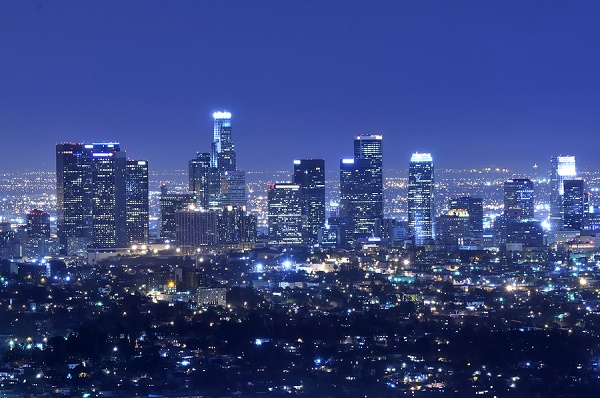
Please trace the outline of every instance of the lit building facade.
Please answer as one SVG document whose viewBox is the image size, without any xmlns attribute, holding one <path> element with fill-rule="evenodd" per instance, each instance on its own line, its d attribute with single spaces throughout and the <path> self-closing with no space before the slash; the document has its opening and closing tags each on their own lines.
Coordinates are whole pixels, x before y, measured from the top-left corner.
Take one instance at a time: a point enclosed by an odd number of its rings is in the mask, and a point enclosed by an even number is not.
<svg viewBox="0 0 600 398">
<path fill-rule="evenodd" d="M 50 214 L 46 212 L 36 209 L 35 209 L 27 213 L 27 230 L 28 238 L 40 239 L 41 238 L 50 238 Z"/>
<path fill-rule="evenodd" d="M 57 144 L 56 153 L 58 233 L 61 253 L 66 254 L 76 253 L 83 254 L 88 246 L 99 248 L 125 247 L 130 241 L 138 241 L 145 244 L 148 240 L 148 170 L 146 161 L 127 161 L 125 152 L 120 150 L 119 143 L 109 142 L 88 144 L 69 143 Z"/>
<path fill-rule="evenodd" d="M 61 254 L 67 254 L 84 251 L 91 242 L 92 231 L 91 200 L 92 196 L 91 175 L 91 162 L 84 152 L 84 143 L 61 143 L 56 145 L 57 206 L 57 230 Z"/>
<path fill-rule="evenodd" d="M 415 240 L 415 244 L 424 244 L 431 243 L 435 237 L 434 230 L 435 205 L 434 164 L 431 155 L 427 153 L 416 153 L 412 155 L 409 167 L 408 192 L 408 213 L 409 229 Z"/>
<path fill-rule="evenodd" d="M 318 240 L 318 236 L 319 228 L 324 227 L 325 223 L 325 165 L 323 159 L 302 159 L 300 160 L 294 160 L 293 184 L 299 185 L 300 189 L 303 224 L 303 234 L 305 243 L 310 244 L 315 244 Z"/>
<path fill-rule="evenodd" d="M 378 196 L 373 192 L 373 187 L 378 184 L 373 184 L 372 162 L 368 159 L 353 158 L 349 159 L 341 159 L 340 164 L 340 191 L 339 218 L 345 220 L 350 220 L 352 224 L 352 228 L 350 236 L 346 236 L 347 243 L 357 243 L 360 238 L 367 238 L 374 235 L 379 236 L 381 225 L 381 218 L 379 212 Z"/>
<path fill-rule="evenodd" d="M 232 139 L 231 126 L 231 113 L 226 111 L 221 112 L 216 112 L 213 114 L 214 122 L 214 130 L 213 141 L 211 151 L 211 167 L 215 168 L 222 172 L 227 171 L 236 171 L 236 159 L 235 146 Z"/>
<path fill-rule="evenodd" d="M 183 250 L 184 253 L 191 253 L 195 252 L 195 248 L 202 246 L 215 246 L 218 242 L 218 212 L 210 210 L 192 209 L 178 211 L 175 213 L 176 225 L 176 245 Z"/>
<path fill-rule="evenodd" d="M 220 188 L 221 196 L 220 200 L 221 206 L 228 206 L 245 207 L 247 204 L 246 185 L 245 172 L 240 170 L 236 170 L 232 171 L 224 171 L 221 175 L 221 186 Z"/>
<path fill-rule="evenodd" d="M 512 179 L 505 181 L 503 186 L 504 192 L 504 215 L 510 219 L 518 219 L 522 220 L 534 218 L 534 184 L 530 179 L 527 178 L 523 179 Z"/>
<path fill-rule="evenodd" d="M 211 168 L 211 154 L 207 152 L 197 152 L 196 158 L 189 161 L 189 191 L 193 196 L 198 206 L 208 210 L 210 202 L 218 201 L 219 192 L 216 188 L 220 188 L 220 186 L 214 187 L 215 183 L 218 178 L 218 174 L 216 169 Z"/>
<path fill-rule="evenodd" d="M 187 210 L 192 203 L 194 202 L 191 194 L 185 194 L 169 193 L 165 184 L 163 184 L 159 201 L 160 219 L 160 238 L 167 241 L 171 241 L 175 242 L 176 238 L 176 214 L 178 211 Z"/>
<path fill-rule="evenodd" d="M 219 244 L 226 245 L 233 245 L 241 243 L 251 243 L 256 242 L 257 230 L 257 221 L 255 216 L 247 214 L 245 206 L 224 206 L 218 220 L 219 238 Z"/>
<path fill-rule="evenodd" d="M 584 216 L 588 213 L 587 208 L 588 206 L 587 193 L 585 192 L 584 181 L 580 179 L 578 180 L 563 180 L 563 196 L 562 200 L 563 216 L 563 230 L 579 230 L 583 229 L 584 223 Z"/>
<path fill-rule="evenodd" d="M 467 211 L 468 215 L 470 233 L 469 237 L 473 238 L 474 242 L 481 245 L 483 232 L 483 198 L 465 197 L 456 198 L 450 199 L 449 206 L 449 210 L 458 210 L 462 209 Z"/>
<path fill-rule="evenodd" d="M 268 184 L 268 238 L 269 244 L 284 245 L 297 245 L 303 243 L 302 234 L 302 214 L 300 190 L 300 186 L 295 184 Z"/>
<path fill-rule="evenodd" d="M 126 212 L 127 244 L 147 244 L 149 241 L 149 196 L 148 163 L 146 160 L 128 160 L 126 166 Z"/>
<path fill-rule="evenodd" d="M 550 194 L 550 230 L 554 232 L 561 230 L 564 224 L 563 219 L 563 200 L 564 188 L 563 184 L 564 180 L 572 180 L 576 178 L 576 165 L 574 156 L 559 156 L 555 157 L 551 157 Z"/>
<path fill-rule="evenodd" d="M 92 163 L 92 201 L 93 247 L 98 248 L 125 247 L 127 243 L 126 234 L 126 154 L 121 151 L 118 143 L 96 143 L 85 146 L 89 151 Z"/>
<path fill-rule="evenodd" d="M 383 218 L 383 142 L 382 135 L 374 134 L 368 134 L 364 135 L 356 135 L 354 141 L 354 159 L 366 159 L 370 161 L 369 170 L 371 176 L 368 187 L 370 191 L 370 199 L 365 205 L 365 210 L 368 214 L 367 217 L 373 220 L 372 235 L 376 236 L 380 236 L 380 231 Z M 360 234 L 362 232 L 356 231 Z"/>
</svg>

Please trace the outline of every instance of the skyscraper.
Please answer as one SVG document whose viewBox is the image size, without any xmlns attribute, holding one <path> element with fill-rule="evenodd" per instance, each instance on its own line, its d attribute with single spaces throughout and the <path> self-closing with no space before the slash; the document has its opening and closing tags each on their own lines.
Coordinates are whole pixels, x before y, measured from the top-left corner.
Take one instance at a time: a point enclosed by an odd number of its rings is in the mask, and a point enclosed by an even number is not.
<svg viewBox="0 0 600 398">
<path fill-rule="evenodd" d="M 61 143 L 56 145 L 57 206 L 57 226 L 61 254 L 68 254 L 85 250 L 91 241 L 91 230 L 92 226 L 91 207 L 91 163 L 88 156 L 84 156 L 84 145 L 80 143 Z"/>
<path fill-rule="evenodd" d="M 295 184 L 268 184 L 268 240 L 270 244 L 287 245 L 295 245 L 303 243 L 302 236 L 302 217 L 300 193 L 300 186 Z"/>
<path fill-rule="evenodd" d="M 303 234 L 305 243 L 310 244 L 314 244 L 317 242 L 319 229 L 325 225 L 325 168 L 323 159 L 304 159 L 300 160 L 294 160 L 294 166 L 293 183 L 300 186 L 301 203 L 303 222 Z"/>
<path fill-rule="evenodd" d="M 245 172 L 240 170 L 231 171 L 227 170 L 222 173 L 221 178 L 221 182 L 220 193 L 221 191 L 220 204 L 223 207 L 228 206 L 245 207 L 247 203 L 246 194 L 246 187 Z"/>
<path fill-rule="evenodd" d="M 575 179 L 576 173 L 575 156 L 558 156 L 556 157 L 551 157 L 551 169 L 550 184 L 551 188 L 550 197 L 550 229 L 554 232 L 561 230 L 564 224 L 563 219 L 563 214 L 562 203 L 564 190 L 563 183 L 564 179 Z"/>
<path fill-rule="evenodd" d="M 205 153 L 197 152 L 196 158 L 189 161 L 189 192 L 195 199 L 198 206 L 207 209 L 209 208 L 210 195 L 211 191 L 210 182 L 214 182 L 214 178 L 211 179 L 211 172 L 217 169 L 211 169 L 211 154 L 207 152 Z"/>
<path fill-rule="evenodd" d="M 511 179 L 504 182 L 504 215 L 510 219 L 520 219 L 522 220 L 534 218 L 534 184 L 530 179 L 527 178 L 523 179 Z"/>
<path fill-rule="evenodd" d="M 222 206 L 245 206 L 246 202 L 245 183 L 245 175 L 243 171 L 237 170 L 236 163 L 236 155 L 231 133 L 231 112 L 214 112 L 213 140 L 210 153 L 197 152 L 197 157 L 189 162 L 189 189 L 191 194 L 196 197 L 197 205 L 204 209 L 222 210 Z"/>
<path fill-rule="evenodd" d="M 470 237 L 474 239 L 476 243 L 481 244 L 483 229 L 483 206 L 481 198 L 467 197 L 451 198 L 449 205 L 449 210 L 458 210 L 462 209 L 467 210 L 470 229 Z"/>
<path fill-rule="evenodd" d="M 371 195 L 369 202 L 366 206 L 365 210 L 380 228 L 383 218 L 383 168 L 382 135 L 372 134 L 355 136 L 354 143 L 354 159 L 366 159 L 370 161 L 369 170 L 371 174 L 371 178 L 369 184 L 369 188 Z M 376 237 L 380 235 L 380 230 L 372 230 Z"/>
<path fill-rule="evenodd" d="M 511 179 L 504 182 L 504 212 L 502 216 L 496 218 L 494 222 L 494 227 L 496 231 L 496 240 L 498 244 L 519 244 L 525 247 L 530 247 L 541 246 L 543 243 L 543 230 L 540 222 L 534 219 L 534 184 L 529 178 L 521 178 L 519 179 Z"/>
<path fill-rule="evenodd" d="M 128 160 L 126 166 L 126 207 L 127 245 L 136 244 L 146 244 L 149 240 L 149 211 L 148 162 L 145 160 Z"/>
<path fill-rule="evenodd" d="M 235 147 L 232 140 L 231 127 L 231 113 L 226 111 L 221 112 L 216 112 L 213 114 L 214 122 L 214 134 L 211 153 L 211 167 L 217 168 L 220 172 L 229 171 L 236 171 L 236 158 Z"/>
<path fill-rule="evenodd" d="M 587 205 L 587 195 L 584 189 L 584 181 L 580 179 L 578 180 L 572 180 L 566 179 L 562 182 L 564 187 L 562 205 L 563 203 L 563 229 L 568 230 L 581 230 L 583 226 L 585 212 Z"/>
<path fill-rule="evenodd" d="M 121 151 L 118 143 L 93 143 L 84 147 L 89 150 L 92 166 L 92 208 L 93 242 L 94 247 L 99 248 L 126 247 L 126 153 Z"/>
<path fill-rule="evenodd" d="M 348 243 L 356 242 L 361 238 L 367 238 L 373 235 L 379 236 L 379 232 L 381 219 L 379 211 L 379 198 L 373 189 L 377 184 L 373 182 L 372 164 L 369 159 L 357 158 L 341 159 L 340 164 L 340 194 L 339 215 L 341 219 L 347 220 L 351 220 L 352 226 L 352 236 L 347 236 Z"/>
<path fill-rule="evenodd" d="M 430 242 L 434 239 L 434 230 L 435 204 L 434 166 L 432 158 L 429 153 L 416 153 L 412 155 L 409 167 L 408 208 L 408 214 L 409 228 L 415 239 L 415 244 L 426 244 Z"/>
<path fill-rule="evenodd" d="M 118 143 L 107 142 L 88 144 L 57 144 L 56 150 L 57 162 L 57 195 L 58 231 L 61 250 L 64 254 L 77 253 L 83 254 L 88 245 L 98 248 L 125 247 L 130 239 L 148 241 L 148 197 L 147 190 L 148 180 L 147 161 L 135 161 L 127 162 L 125 152 L 121 151 Z"/>
<path fill-rule="evenodd" d="M 178 247 L 183 248 L 183 253 L 194 253 L 197 246 L 215 246 L 218 242 L 218 214 L 216 211 L 199 209 L 186 209 L 175 212 L 176 224 L 176 243 Z"/>
<path fill-rule="evenodd" d="M 163 185 L 164 189 L 162 189 L 159 202 L 160 216 L 160 238 L 165 240 L 172 241 L 176 241 L 176 213 L 180 211 L 187 210 L 193 201 L 191 194 L 185 194 L 169 193 L 166 185 Z"/>
</svg>

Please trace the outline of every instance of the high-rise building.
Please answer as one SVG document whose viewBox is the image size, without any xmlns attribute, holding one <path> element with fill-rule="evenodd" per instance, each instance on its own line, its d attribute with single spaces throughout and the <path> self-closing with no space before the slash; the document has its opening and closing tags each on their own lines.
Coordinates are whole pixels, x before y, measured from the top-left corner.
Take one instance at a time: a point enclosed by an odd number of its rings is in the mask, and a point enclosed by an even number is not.
<svg viewBox="0 0 600 398">
<path fill-rule="evenodd" d="M 408 208 L 408 214 L 409 228 L 415 240 L 415 244 L 425 244 L 429 243 L 435 238 L 434 231 L 435 204 L 434 165 L 432 157 L 429 153 L 416 153 L 412 155 L 409 167 Z"/>
<path fill-rule="evenodd" d="M 455 246 L 468 245 L 471 237 L 471 228 L 468 210 L 462 209 L 450 209 L 447 213 L 442 215 L 437 218 L 435 226 L 436 228 L 436 238 L 440 244 L 448 246 Z"/>
<path fill-rule="evenodd" d="M 511 179 L 504 182 L 504 210 L 503 215 L 496 218 L 494 222 L 494 227 L 496 234 L 496 242 L 501 245 L 508 244 L 520 244 L 526 247 L 535 247 L 543 245 L 543 230 L 540 222 L 534 219 L 534 184 L 529 178 L 521 178 L 519 179 Z"/>
<path fill-rule="evenodd" d="M 163 184 L 163 188 L 161 192 L 161 196 L 159 201 L 160 217 L 160 238 L 166 240 L 175 242 L 176 238 L 176 213 L 179 211 L 188 210 L 189 207 L 194 201 L 191 194 L 185 194 L 169 193 L 165 184 Z"/>
<path fill-rule="evenodd" d="M 587 195 L 584 188 L 584 183 L 583 179 L 575 180 L 564 179 L 563 182 L 563 188 L 564 186 L 562 203 L 563 211 L 563 230 L 579 230 L 583 229 L 584 217 L 587 205 Z"/>
<path fill-rule="evenodd" d="M 246 206 L 245 173 L 236 169 L 236 155 L 231 133 L 231 113 L 225 111 L 214 113 L 213 140 L 210 153 L 197 153 L 197 157 L 189 162 L 189 189 L 191 194 L 195 196 L 197 205 L 204 209 L 221 210 L 222 206 Z"/>
<path fill-rule="evenodd" d="M 451 210 L 457 210 L 464 209 L 468 213 L 468 217 L 470 229 L 470 236 L 476 244 L 481 244 L 483 229 L 483 206 L 481 198 L 467 197 L 456 198 L 450 199 L 449 208 Z"/>
<path fill-rule="evenodd" d="M 148 162 L 145 160 L 128 160 L 126 166 L 126 207 L 127 245 L 136 244 L 147 244 L 149 240 L 149 192 L 148 169 Z"/>
<path fill-rule="evenodd" d="M 118 143 L 95 143 L 85 146 L 91 156 L 92 168 L 92 213 L 93 235 L 93 246 L 97 248 L 125 247 L 127 243 L 126 235 L 126 153 L 121 151 Z"/>
<path fill-rule="evenodd" d="M 268 184 L 268 240 L 270 244 L 287 245 L 295 245 L 303 243 L 302 236 L 302 214 L 301 207 L 300 186 L 295 184 Z"/>
<path fill-rule="evenodd" d="M 372 162 L 368 159 L 358 158 L 353 158 L 349 159 L 341 159 L 340 164 L 340 191 L 339 218 L 352 221 L 352 235 L 346 237 L 349 239 L 348 243 L 355 243 L 362 238 L 367 238 L 374 235 L 379 236 L 382 218 L 379 212 L 379 198 L 374 192 L 374 188 L 377 184 L 373 182 Z"/>
<path fill-rule="evenodd" d="M 519 219 L 521 220 L 534 218 L 534 184 L 530 179 L 527 178 L 523 179 L 511 179 L 504 182 L 504 215 L 510 219 Z"/>
<path fill-rule="evenodd" d="M 211 195 L 213 201 L 218 199 L 219 194 L 211 185 L 217 179 L 211 176 L 216 172 L 216 169 L 211 168 L 211 154 L 207 152 L 205 153 L 197 152 L 196 158 L 189 161 L 189 191 L 193 196 L 198 206 L 205 209 L 209 209 L 209 203 L 211 200 Z"/>
<path fill-rule="evenodd" d="M 563 219 L 563 214 L 562 203 L 564 190 L 563 183 L 564 179 L 575 179 L 576 175 L 576 171 L 575 156 L 558 156 L 556 157 L 551 157 L 550 196 L 550 230 L 554 232 L 561 230 L 564 224 Z"/>
<path fill-rule="evenodd" d="M 256 227 L 257 229 L 256 217 L 247 213 L 245 206 L 224 206 L 218 220 L 219 236 L 219 243 L 225 245 L 244 243 L 256 242 Z"/>
<path fill-rule="evenodd" d="M 305 243 L 310 244 L 315 244 L 318 239 L 318 234 L 319 228 L 324 227 L 325 223 L 325 168 L 323 159 L 303 159 L 299 160 L 294 160 L 294 166 L 293 183 L 300 186 L 301 203 L 303 222 L 303 234 Z"/>
<path fill-rule="evenodd" d="M 220 172 L 229 171 L 234 171 L 237 169 L 236 164 L 236 158 L 235 147 L 233 143 L 231 131 L 231 113 L 226 111 L 221 112 L 216 112 L 213 114 L 214 122 L 214 133 L 211 154 L 211 167 L 217 168 Z"/>
<path fill-rule="evenodd" d="M 245 172 L 240 170 L 231 171 L 227 170 L 221 174 L 221 185 L 220 190 L 221 194 L 220 201 L 221 206 L 229 206 L 244 207 L 247 205 Z"/>
<path fill-rule="evenodd" d="M 91 163 L 88 156 L 84 155 L 84 143 L 61 143 L 56 145 L 57 206 L 57 228 L 61 254 L 68 254 L 76 252 L 81 253 L 91 242 L 91 230 L 92 226 L 91 205 L 92 192 L 91 179 Z"/>
<path fill-rule="evenodd" d="M 369 186 L 371 193 L 371 198 L 365 209 L 375 221 L 377 228 L 373 230 L 373 235 L 380 236 L 380 230 L 383 217 L 383 168 L 382 135 L 372 134 L 354 136 L 354 159 L 368 159 L 370 162 L 369 170 L 371 174 Z"/>
<path fill-rule="evenodd" d="M 57 144 L 56 150 L 57 162 L 57 193 L 58 233 L 62 254 L 83 253 L 89 245 L 99 248 L 125 247 L 129 240 L 148 241 L 148 195 L 147 190 L 148 180 L 147 161 L 127 161 L 125 152 L 121 151 L 118 143 L 107 142 L 88 144 Z"/>
<path fill-rule="evenodd" d="M 36 239 L 43 238 L 50 238 L 50 214 L 46 212 L 36 209 L 35 209 L 27 213 L 27 228 L 28 238 L 32 238 Z"/>
<path fill-rule="evenodd" d="M 182 248 L 184 253 L 193 253 L 198 246 L 215 246 L 218 242 L 218 212 L 212 210 L 192 209 L 175 212 L 176 222 L 176 245 L 180 248 Z"/>
</svg>

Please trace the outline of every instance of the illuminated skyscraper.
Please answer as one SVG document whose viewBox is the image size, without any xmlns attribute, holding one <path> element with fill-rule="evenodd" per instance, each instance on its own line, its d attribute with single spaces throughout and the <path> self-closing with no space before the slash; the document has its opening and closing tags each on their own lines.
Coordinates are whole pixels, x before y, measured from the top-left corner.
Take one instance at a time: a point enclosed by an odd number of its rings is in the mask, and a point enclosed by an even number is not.
<svg viewBox="0 0 600 398">
<path fill-rule="evenodd" d="M 550 206 L 550 228 L 553 232 L 561 230 L 564 224 L 563 219 L 563 192 L 564 194 L 563 180 L 575 179 L 576 173 L 575 156 L 559 156 L 557 157 L 551 157 L 551 176 L 550 183 L 551 187 Z"/>
<path fill-rule="evenodd" d="M 352 234 L 346 237 L 346 244 L 355 243 L 360 239 L 381 235 L 381 228 L 383 217 L 383 182 L 382 159 L 382 135 L 359 135 L 354 138 L 354 157 L 350 159 L 340 159 L 340 193 L 339 216 L 346 224 L 349 220 L 352 225 Z"/>
<path fill-rule="evenodd" d="M 222 112 L 216 112 L 213 114 L 214 122 L 214 134 L 211 153 L 211 167 L 217 168 L 220 172 L 229 171 L 236 171 L 236 158 L 235 147 L 232 140 L 231 127 L 231 113 L 224 111 Z"/>
<path fill-rule="evenodd" d="M 127 243 L 126 224 L 126 153 L 121 151 L 118 143 L 95 143 L 90 145 L 85 145 L 90 157 L 92 166 L 92 202 L 93 246 L 97 248 L 125 247 Z"/>
<path fill-rule="evenodd" d="M 380 236 L 380 230 L 383 217 L 383 168 L 382 135 L 372 134 L 355 136 L 354 143 L 354 159 L 368 159 L 370 162 L 369 171 L 371 174 L 369 185 L 371 196 L 366 206 L 365 210 L 374 221 L 372 230 L 374 235 Z"/>
<path fill-rule="evenodd" d="M 562 204 L 563 210 L 563 229 L 568 230 L 575 230 L 579 231 L 583 228 L 584 216 L 586 212 L 588 203 L 587 196 L 584 187 L 584 180 L 572 180 L 566 179 L 562 182 L 564 187 Z"/>
<path fill-rule="evenodd" d="M 351 236 L 347 236 L 348 243 L 356 242 L 361 238 L 367 238 L 373 235 L 379 236 L 380 222 L 378 202 L 378 197 L 373 191 L 373 187 L 377 185 L 373 181 L 372 164 L 369 159 L 355 158 L 343 159 L 340 162 L 340 194 L 339 215 L 341 219 L 347 220 L 351 220 L 352 226 L 352 232 Z"/>
<path fill-rule="evenodd" d="M 504 216 L 513 220 L 518 220 L 534 219 L 534 184 L 530 179 L 526 178 L 527 179 L 511 179 L 504 182 Z"/>
<path fill-rule="evenodd" d="M 58 235 L 61 254 L 67 254 L 78 252 L 82 254 L 91 240 L 92 219 L 91 214 L 91 164 L 88 157 L 84 155 L 84 145 L 80 143 L 61 143 L 56 145 L 57 206 L 57 221 Z"/>
<path fill-rule="evenodd" d="M 62 253 L 67 254 L 76 253 L 83 254 L 88 245 L 99 248 L 125 247 L 131 241 L 148 241 L 148 180 L 147 161 L 127 161 L 125 152 L 121 151 L 118 143 L 95 143 L 93 144 L 57 144 L 56 150 L 57 160 L 57 192 L 58 234 Z"/>
<path fill-rule="evenodd" d="M 148 162 L 145 160 L 128 160 L 126 166 L 126 214 L 127 236 L 127 244 L 146 244 L 149 240 L 149 200 L 148 177 Z"/>
<path fill-rule="evenodd" d="M 303 159 L 301 160 L 294 160 L 294 166 L 293 183 L 300 186 L 304 241 L 308 244 L 315 244 L 317 241 L 319 228 L 325 226 L 325 168 L 323 159 Z"/>
<path fill-rule="evenodd" d="M 416 153 L 412 155 L 409 167 L 408 208 L 408 214 L 409 228 L 415 239 L 415 244 L 425 244 L 429 243 L 435 238 L 434 233 L 435 201 L 434 166 L 432 158 L 429 153 Z"/>
<path fill-rule="evenodd" d="M 196 202 L 192 198 L 192 194 L 185 194 L 169 193 L 165 184 L 163 186 L 159 202 L 160 216 L 160 238 L 166 240 L 175 242 L 176 238 L 176 213 L 180 211 L 187 210 L 192 202 Z"/>
<path fill-rule="evenodd" d="M 481 198 L 467 197 L 458 197 L 450 200 L 449 207 L 450 210 L 458 210 L 463 209 L 467 211 L 468 215 L 470 230 L 470 237 L 474 239 L 476 243 L 481 244 L 483 232 L 483 206 Z"/>
<path fill-rule="evenodd" d="M 301 205 L 300 186 L 295 184 L 268 184 L 268 239 L 270 244 L 285 245 L 295 245 L 303 243 L 302 234 L 302 214 Z"/>
<path fill-rule="evenodd" d="M 197 205 L 204 209 L 222 210 L 222 206 L 232 205 L 237 206 L 245 206 L 246 202 L 245 181 L 245 173 L 236 169 L 236 155 L 231 133 L 231 113 L 225 111 L 214 113 L 213 140 L 210 153 L 197 153 L 197 157 L 189 162 L 189 191 L 196 199 Z"/>
<path fill-rule="evenodd" d="M 196 158 L 189 161 L 189 192 L 195 199 L 198 206 L 205 209 L 209 209 L 209 203 L 211 199 L 210 194 L 217 195 L 213 200 L 219 199 L 218 198 L 218 193 L 213 192 L 216 190 L 211 186 L 211 182 L 214 185 L 216 178 L 211 176 L 211 174 L 216 172 L 216 168 L 211 168 L 211 154 L 207 152 L 205 153 L 197 152 Z"/>
</svg>

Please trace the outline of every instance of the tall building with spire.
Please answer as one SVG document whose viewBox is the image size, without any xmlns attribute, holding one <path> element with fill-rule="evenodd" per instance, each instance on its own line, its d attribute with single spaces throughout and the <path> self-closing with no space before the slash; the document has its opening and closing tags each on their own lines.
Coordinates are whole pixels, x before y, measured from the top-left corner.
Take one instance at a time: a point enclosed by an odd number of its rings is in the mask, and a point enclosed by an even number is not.
<svg viewBox="0 0 600 398">
<path fill-rule="evenodd" d="M 223 206 L 235 205 L 245 206 L 246 202 L 245 179 L 245 172 L 237 169 L 235 146 L 232 139 L 231 128 L 231 113 L 226 111 L 220 111 L 213 114 L 213 140 L 210 153 L 198 152 L 196 158 L 189 161 L 189 190 L 195 199 L 198 206 L 204 209 L 221 210 Z"/>
<path fill-rule="evenodd" d="M 211 149 L 211 167 L 217 168 L 220 172 L 229 171 L 233 171 L 237 170 L 236 165 L 236 159 L 235 146 L 232 139 L 231 126 L 231 113 L 226 111 L 216 112 L 213 114 L 214 122 L 214 130 L 213 141 Z"/>
<path fill-rule="evenodd" d="M 429 153 L 413 153 L 409 166 L 408 191 L 408 214 L 409 228 L 415 240 L 415 244 L 426 244 L 432 242 L 434 238 L 435 197 L 434 172 L 434 165 L 432 157 Z"/>
</svg>

